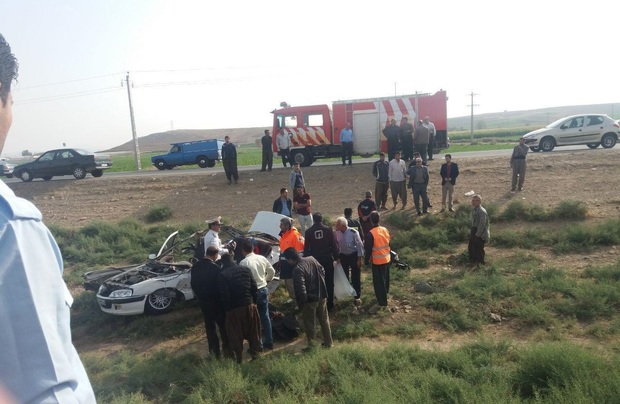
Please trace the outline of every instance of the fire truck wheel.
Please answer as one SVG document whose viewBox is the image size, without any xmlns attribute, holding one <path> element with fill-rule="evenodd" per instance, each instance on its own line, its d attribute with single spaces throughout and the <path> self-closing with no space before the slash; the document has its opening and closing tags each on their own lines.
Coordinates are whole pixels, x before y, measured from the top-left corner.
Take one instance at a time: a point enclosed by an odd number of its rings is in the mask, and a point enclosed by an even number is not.
<svg viewBox="0 0 620 404">
<path fill-rule="evenodd" d="M 312 163 L 310 156 L 307 151 L 303 150 L 298 150 L 293 152 L 292 159 L 295 163 L 299 163 L 301 167 L 307 167 L 311 165 Z"/>
</svg>

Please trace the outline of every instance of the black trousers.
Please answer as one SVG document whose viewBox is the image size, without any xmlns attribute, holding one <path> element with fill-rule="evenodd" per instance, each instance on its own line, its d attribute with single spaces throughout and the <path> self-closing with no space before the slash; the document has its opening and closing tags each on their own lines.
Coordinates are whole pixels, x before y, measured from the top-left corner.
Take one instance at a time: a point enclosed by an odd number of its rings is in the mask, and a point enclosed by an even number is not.
<svg viewBox="0 0 620 404">
<path fill-rule="evenodd" d="M 353 142 L 343 142 L 342 145 L 342 163 L 345 164 L 347 158 L 350 166 L 353 163 L 351 162 L 353 151 Z"/>
<path fill-rule="evenodd" d="M 373 285 L 377 301 L 380 306 L 387 306 L 387 296 L 389 292 L 389 277 L 390 263 L 386 264 L 378 265 L 373 264 L 372 267 Z"/>
<path fill-rule="evenodd" d="M 224 161 L 223 159 L 223 164 L 226 176 L 230 182 L 233 177 L 235 181 L 237 181 L 239 177 L 238 173 L 237 164 L 237 160 L 235 159 L 225 159 Z"/>
<path fill-rule="evenodd" d="M 358 265 L 358 259 L 357 252 L 347 255 L 340 253 L 339 256 L 341 265 L 348 280 L 350 280 L 352 285 L 356 292 L 355 298 L 359 300 L 361 293 L 361 271 Z"/>
<path fill-rule="evenodd" d="M 263 149 L 262 152 L 262 166 L 261 171 L 265 171 L 266 167 L 270 172 L 272 170 L 273 160 L 273 152 L 271 149 L 267 150 Z"/>
<path fill-rule="evenodd" d="M 469 243 L 468 246 L 468 251 L 469 255 L 470 263 L 475 264 L 485 264 L 485 252 L 484 248 L 485 242 L 481 238 L 476 236 L 477 228 L 471 228 Z"/>
<path fill-rule="evenodd" d="M 279 156 L 281 156 L 283 165 L 285 168 L 287 165 L 287 163 L 290 163 L 289 149 L 288 148 L 286 149 L 281 149 L 278 153 Z M 290 165 L 291 165 L 292 168 L 292 162 Z"/>
<path fill-rule="evenodd" d="M 230 356 L 230 351 L 228 338 L 225 326 L 225 311 L 217 304 L 208 302 L 198 301 L 203 315 L 208 343 L 209 352 L 219 358 L 221 356 L 220 341 L 216 329 L 216 324 L 219 331 L 222 344 L 221 348 L 223 349 L 225 356 Z"/>
<path fill-rule="evenodd" d="M 433 151 L 435 144 L 434 136 L 432 134 L 429 138 L 429 143 L 427 149 L 428 157 L 429 159 L 433 159 Z"/>
</svg>

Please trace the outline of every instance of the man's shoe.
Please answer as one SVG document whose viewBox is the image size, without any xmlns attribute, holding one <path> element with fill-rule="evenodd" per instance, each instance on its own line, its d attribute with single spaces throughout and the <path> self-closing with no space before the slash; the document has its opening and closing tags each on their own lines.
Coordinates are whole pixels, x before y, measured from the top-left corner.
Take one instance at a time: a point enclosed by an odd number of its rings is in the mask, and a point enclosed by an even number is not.
<svg viewBox="0 0 620 404">
<path fill-rule="evenodd" d="M 426 205 L 430 208 L 432 208 L 432 205 L 429 203 Z"/>
<path fill-rule="evenodd" d="M 232 182 L 230 179 L 228 182 L 228 185 L 231 185 L 232 183 Z"/>
<path fill-rule="evenodd" d="M 325 349 L 329 349 L 333 346 L 332 345 L 328 345 L 324 343 L 323 344 L 322 342 L 321 347 Z"/>
<path fill-rule="evenodd" d="M 456 211 L 452 208 L 450 208 L 449 210 L 450 212 L 454 212 Z"/>
<path fill-rule="evenodd" d="M 421 211 L 417 211 L 417 215 L 420 216 L 422 216 L 422 212 Z"/>
<path fill-rule="evenodd" d="M 345 166 L 347 164 L 344 162 L 343 161 L 342 166 Z"/>
<path fill-rule="evenodd" d="M 516 189 L 514 188 L 512 188 L 510 192 L 513 193 L 515 193 Z"/>
<path fill-rule="evenodd" d="M 519 187 L 518 190 L 519 191 L 523 191 L 523 187 Z"/>
<path fill-rule="evenodd" d="M 421 213 L 426 214 L 428 214 L 428 212 L 429 211 L 425 210 Z"/>
<path fill-rule="evenodd" d="M 360 298 L 356 298 L 355 300 L 354 298 L 354 305 L 358 307 L 362 305 L 362 302 Z"/>
<path fill-rule="evenodd" d="M 445 208 L 443 208 L 440 210 L 440 214 L 441 213 L 445 212 Z"/>
<path fill-rule="evenodd" d="M 308 346 L 304 348 L 303 347 L 302 352 L 306 353 L 310 353 L 314 351 L 316 349 L 315 346 Z"/>
<path fill-rule="evenodd" d="M 261 169 L 260 172 L 265 172 L 266 170 L 265 169 Z"/>
<path fill-rule="evenodd" d="M 429 158 L 426 160 L 430 161 L 435 160 L 433 158 Z"/>
</svg>

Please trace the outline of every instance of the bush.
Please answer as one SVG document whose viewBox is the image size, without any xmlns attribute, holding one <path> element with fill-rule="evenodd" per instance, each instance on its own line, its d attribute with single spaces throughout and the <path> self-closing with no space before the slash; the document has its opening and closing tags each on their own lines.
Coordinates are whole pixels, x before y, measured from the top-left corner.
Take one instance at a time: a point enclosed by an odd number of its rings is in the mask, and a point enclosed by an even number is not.
<svg viewBox="0 0 620 404">
<path fill-rule="evenodd" d="M 145 218 L 146 218 L 147 223 L 151 223 L 160 222 L 170 219 L 172 216 L 172 209 L 167 206 L 161 206 L 157 207 L 154 207 L 150 209 Z"/>
<path fill-rule="evenodd" d="M 552 216 L 559 219 L 572 220 L 584 220 L 587 215 L 587 206 L 583 201 L 562 200 L 552 211 Z"/>
</svg>

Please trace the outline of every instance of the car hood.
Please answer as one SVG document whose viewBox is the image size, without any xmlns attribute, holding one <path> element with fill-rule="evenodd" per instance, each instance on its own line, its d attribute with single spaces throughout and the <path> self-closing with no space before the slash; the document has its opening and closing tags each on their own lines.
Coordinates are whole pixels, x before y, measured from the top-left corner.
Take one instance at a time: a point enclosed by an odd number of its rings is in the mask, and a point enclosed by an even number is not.
<svg viewBox="0 0 620 404">
<path fill-rule="evenodd" d="M 280 220 L 283 218 L 287 218 L 287 216 L 279 214 L 273 212 L 263 211 L 259 211 L 256 216 L 248 232 L 249 233 L 256 232 L 265 233 L 270 235 L 278 240 L 280 239 Z"/>
<path fill-rule="evenodd" d="M 533 137 L 540 134 L 545 133 L 546 133 L 552 130 L 552 128 L 548 128 L 546 127 L 533 131 L 529 132 L 522 137 L 525 138 Z"/>
</svg>

